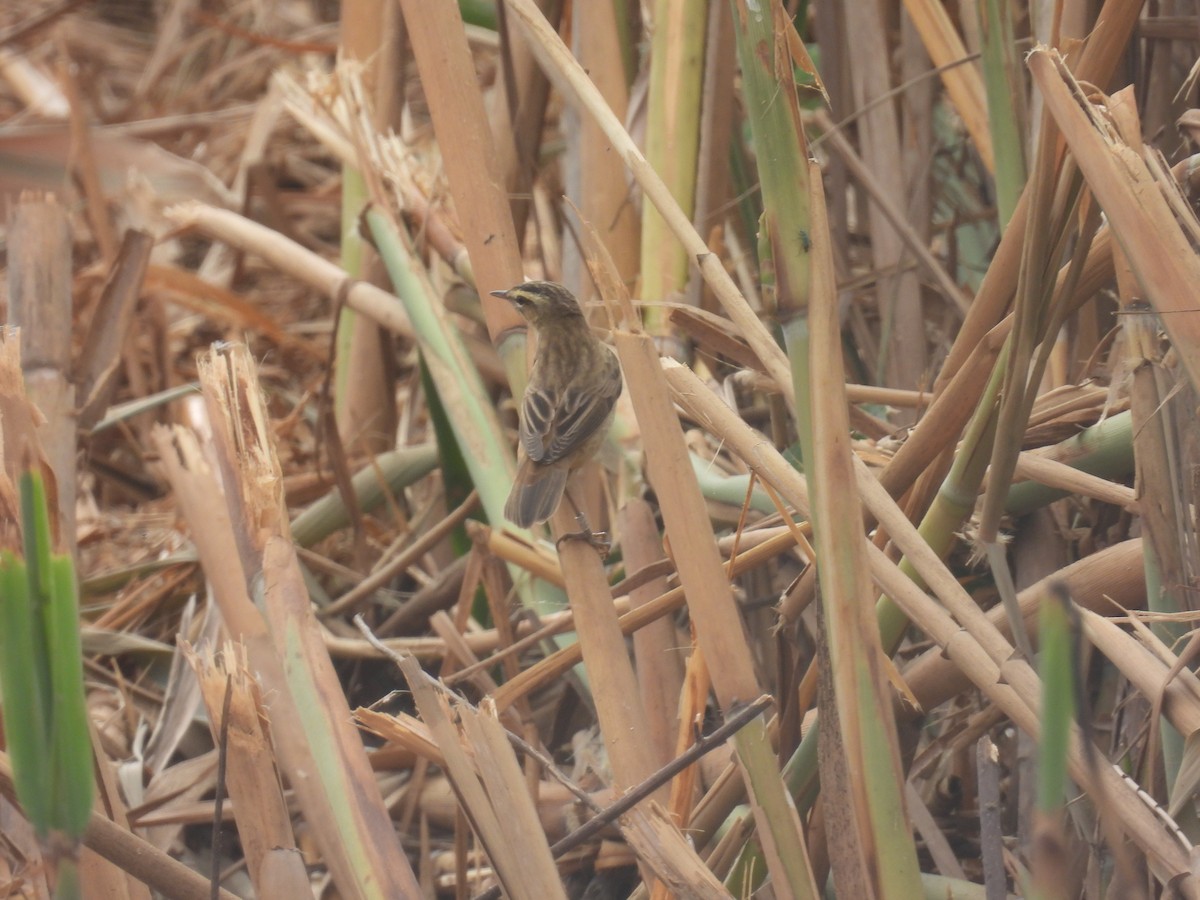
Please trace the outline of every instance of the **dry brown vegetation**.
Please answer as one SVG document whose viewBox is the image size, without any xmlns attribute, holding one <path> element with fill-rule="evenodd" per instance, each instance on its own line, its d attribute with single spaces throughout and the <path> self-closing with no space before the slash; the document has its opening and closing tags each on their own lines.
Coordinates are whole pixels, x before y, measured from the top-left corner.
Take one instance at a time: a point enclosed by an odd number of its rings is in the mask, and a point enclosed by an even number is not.
<svg viewBox="0 0 1200 900">
<path fill-rule="evenodd" d="M 791 0 L 15 0 L 0 5 L 0 192 L 6 196 L 6 322 L 0 371 L 22 371 L 52 473 L 61 545 L 76 552 L 98 794 L 81 860 L 85 896 L 1195 897 L 1200 684 L 1190 640 L 1198 573 L 1194 385 L 1200 377 L 1194 94 L 1197 10 L 1189 3 Z M 514 467 L 515 396 L 525 384 L 523 323 L 505 303 L 487 295 L 533 276 L 569 284 L 618 355 L 627 381 L 611 441 L 572 486 L 572 503 L 613 540 L 606 553 L 572 536 L 574 511 L 561 508 L 548 532 L 518 533 L 500 519 Z M 53 855 L 33 837 L 0 755 L 0 894 L 48 897 Z M 4 472 L 14 480 L 30 451 L 20 378 L 0 376 Z"/>
</svg>

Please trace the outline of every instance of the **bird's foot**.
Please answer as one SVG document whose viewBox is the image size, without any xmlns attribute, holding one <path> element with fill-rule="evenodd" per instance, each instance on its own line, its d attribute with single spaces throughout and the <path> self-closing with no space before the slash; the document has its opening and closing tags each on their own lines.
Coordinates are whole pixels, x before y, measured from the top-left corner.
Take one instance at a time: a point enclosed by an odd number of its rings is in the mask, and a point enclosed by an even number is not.
<svg viewBox="0 0 1200 900">
<path fill-rule="evenodd" d="M 561 534 L 556 541 L 556 548 L 560 547 L 565 542 L 573 540 L 580 540 L 584 541 L 594 548 L 602 558 L 608 557 L 612 544 L 606 532 L 595 532 L 591 530 L 585 515 L 581 511 L 576 517 L 581 530 Z"/>
</svg>

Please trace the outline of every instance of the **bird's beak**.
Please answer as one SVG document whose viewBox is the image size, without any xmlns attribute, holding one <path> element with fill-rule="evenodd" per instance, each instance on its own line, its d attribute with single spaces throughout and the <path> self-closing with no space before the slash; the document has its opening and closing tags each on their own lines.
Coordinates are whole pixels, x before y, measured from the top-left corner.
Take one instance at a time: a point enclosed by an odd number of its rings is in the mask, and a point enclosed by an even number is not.
<svg viewBox="0 0 1200 900">
<path fill-rule="evenodd" d="M 508 300 L 508 291 L 489 291 L 490 295 L 503 299 Z"/>
</svg>

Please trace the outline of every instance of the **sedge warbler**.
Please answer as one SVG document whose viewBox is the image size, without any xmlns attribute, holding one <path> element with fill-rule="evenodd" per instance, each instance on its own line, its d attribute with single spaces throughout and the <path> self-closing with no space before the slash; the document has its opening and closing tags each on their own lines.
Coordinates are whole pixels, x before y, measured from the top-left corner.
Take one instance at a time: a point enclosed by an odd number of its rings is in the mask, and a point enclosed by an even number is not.
<svg viewBox="0 0 1200 900">
<path fill-rule="evenodd" d="M 606 435 L 623 382 L 619 365 L 614 353 L 593 334 L 575 297 L 564 287 L 553 282 L 533 281 L 491 294 L 511 302 L 537 333 L 537 352 L 520 410 L 520 443 L 524 453 L 503 514 L 516 525 L 526 528 L 546 520 L 558 509 L 570 473 L 592 459 Z"/>
</svg>

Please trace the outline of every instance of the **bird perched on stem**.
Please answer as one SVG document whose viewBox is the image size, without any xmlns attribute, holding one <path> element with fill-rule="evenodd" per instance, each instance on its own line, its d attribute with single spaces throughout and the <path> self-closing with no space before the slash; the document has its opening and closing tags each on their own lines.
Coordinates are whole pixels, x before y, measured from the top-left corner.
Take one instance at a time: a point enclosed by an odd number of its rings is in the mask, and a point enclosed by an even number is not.
<svg viewBox="0 0 1200 900">
<path fill-rule="evenodd" d="M 564 287 L 553 282 L 531 281 L 491 295 L 509 300 L 536 331 L 538 339 L 536 356 L 520 410 L 520 441 L 524 454 L 503 513 L 517 526 L 528 527 L 549 519 L 559 505 L 570 473 L 588 462 L 598 449 L 613 418 L 615 404 L 623 386 L 620 368 L 614 353 L 594 336 L 575 297 Z"/>
</svg>

